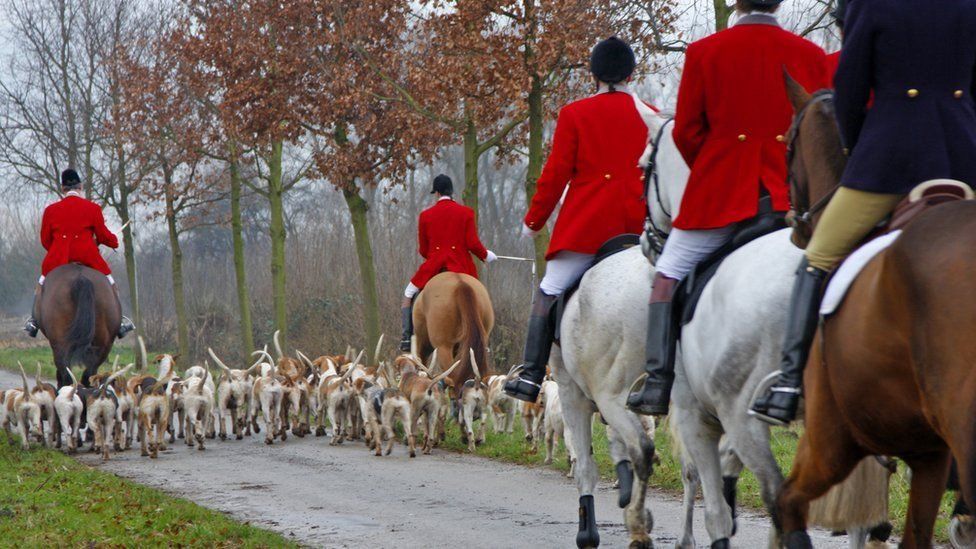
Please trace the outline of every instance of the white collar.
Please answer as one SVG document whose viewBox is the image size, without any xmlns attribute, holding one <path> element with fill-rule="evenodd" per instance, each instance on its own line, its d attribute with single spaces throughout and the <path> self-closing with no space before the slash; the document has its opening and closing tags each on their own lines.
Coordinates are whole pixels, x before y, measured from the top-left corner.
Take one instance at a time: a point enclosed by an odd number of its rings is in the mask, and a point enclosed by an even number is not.
<svg viewBox="0 0 976 549">
<path fill-rule="evenodd" d="M 452 200 L 454 199 L 450 196 L 443 196 L 438 199 L 438 202 L 446 200 Z"/>
<path fill-rule="evenodd" d="M 73 196 L 80 198 L 84 198 L 80 191 L 76 190 L 70 190 L 65 193 L 64 197 Z"/>
<path fill-rule="evenodd" d="M 626 93 L 630 94 L 630 89 L 626 82 L 614 84 L 614 91 L 619 92 Z M 595 95 L 597 95 L 610 92 L 610 85 L 606 83 L 600 82 L 598 90 Z"/>
</svg>

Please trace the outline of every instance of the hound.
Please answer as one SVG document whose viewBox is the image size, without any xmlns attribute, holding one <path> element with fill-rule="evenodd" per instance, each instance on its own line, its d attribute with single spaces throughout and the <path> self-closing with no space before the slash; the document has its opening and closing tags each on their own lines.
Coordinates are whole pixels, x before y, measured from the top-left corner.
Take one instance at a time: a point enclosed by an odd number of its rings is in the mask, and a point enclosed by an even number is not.
<svg viewBox="0 0 976 549">
<path fill-rule="evenodd" d="M 118 400 L 112 384 L 116 378 L 123 375 L 135 365 L 131 364 L 122 370 L 113 374 L 102 383 L 95 392 L 88 396 L 87 403 L 87 425 L 94 433 L 94 441 L 92 449 L 101 451 L 103 460 L 109 460 L 109 449 L 108 440 L 110 433 L 114 435 L 118 409 Z"/>
<path fill-rule="evenodd" d="M 191 448 L 196 443 L 200 451 L 205 450 L 204 439 L 213 413 L 214 401 L 214 394 L 212 388 L 212 382 L 208 384 L 210 376 L 208 370 L 203 369 L 204 377 L 192 376 L 182 383 L 182 391 L 186 439 L 186 444 Z"/>
<path fill-rule="evenodd" d="M 490 410 L 490 415 L 492 419 L 493 429 L 496 434 L 504 432 L 511 434 L 513 430 L 516 413 L 516 401 L 504 393 L 503 388 L 504 384 L 507 379 L 506 375 L 494 375 L 489 377 L 487 382 L 488 388 L 488 406 Z"/>
<path fill-rule="evenodd" d="M 465 381 L 462 385 L 458 401 L 459 415 L 459 423 L 462 430 L 462 441 L 467 442 L 469 451 L 473 453 L 477 444 L 483 443 L 485 436 L 485 409 L 487 401 L 487 387 L 481 378 L 474 351 L 470 350 L 471 363 L 474 373 L 474 378 Z M 479 432 L 476 438 L 474 428 L 474 421 L 481 420 Z"/>
<path fill-rule="evenodd" d="M 254 382 L 252 389 L 252 403 L 255 403 L 251 415 L 251 421 L 256 432 L 260 432 L 257 422 L 257 417 L 259 413 L 263 416 L 266 431 L 265 444 L 272 445 L 275 437 L 279 437 L 283 443 L 287 438 L 287 434 L 280 424 L 279 412 L 282 406 L 283 392 L 282 377 L 278 375 L 274 364 L 268 364 L 268 368 L 264 370 L 264 363 L 261 368 L 266 372 Z"/>
<path fill-rule="evenodd" d="M 113 379 L 111 387 L 114 392 L 117 401 L 116 418 L 113 429 L 113 447 L 116 452 L 131 448 L 131 441 L 136 428 L 135 421 L 135 396 L 130 390 L 126 379 L 122 376 L 118 376 Z M 113 362 L 111 374 L 96 374 L 90 377 L 90 383 L 96 387 L 100 386 L 102 382 L 118 371 L 118 354 Z M 123 425 L 126 431 L 123 437 Z"/>
<path fill-rule="evenodd" d="M 40 362 L 37 362 L 37 370 L 35 378 L 35 385 L 31 392 L 31 399 L 39 406 L 41 414 L 41 423 L 40 428 L 44 445 L 47 447 L 51 447 L 56 439 L 59 440 L 59 428 L 54 403 L 57 393 L 53 386 L 42 381 L 41 376 L 42 367 Z M 48 429 L 45 431 L 44 424 L 46 421 Z"/>
<path fill-rule="evenodd" d="M 319 420 L 321 425 L 322 418 L 326 413 L 333 429 L 333 435 L 330 445 L 341 444 L 347 436 L 346 422 L 350 406 L 356 405 L 353 399 L 353 389 L 349 380 L 364 352 L 361 352 L 355 361 L 348 366 L 343 374 L 324 377 L 318 387 L 319 397 Z"/>
<path fill-rule="evenodd" d="M 217 356 L 212 349 L 208 347 L 208 353 L 222 370 L 222 372 L 217 389 L 217 421 L 219 425 L 219 435 L 222 440 L 226 440 L 227 436 L 226 424 L 224 418 L 230 418 L 233 433 L 238 441 L 243 439 L 245 427 L 250 431 L 250 426 L 247 419 L 252 403 L 253 374 L 261 368 L 262 360 L 258 361 L 246 370 L 232 369 L 226 366 Z"/>
<path fill-rule="evenodd" d="M 544 409 L 541 402 L 530 403 L 522 401 L 521 404 L 522 408 L 521 413 L 521 419 L 523 427 L 525 440 L 531 443 L 531 452 L 537 452 L 539 439 L 542 435 L 542 427 L 544 415 Z"/>
<path fill-rule="evenodd" d="M 559 394 L 558 384 L 553 379 L 547 379 L 542 383 L 541 400 L 544 408 L 543 417 L 543 427 L 546 455 L 544 463 L 551 464 L 553 460 L 553 449 L 557 447 L 560 436 L 564 436 L 567 452 L 567 459 L 570 467 L 567 477 L 573 477 L 576 462 L 569 436 L 569 431 L 565 429 Z"/>
<path fill-rule="evenodd" d="M 141 455 L 156 459 L 160 450 L 165 450 L 165 437 L 172 414 L 171 402 L 174 397 L 178 397 L 182 390 L 181 384 L 173 381 L 175 377 L 171 362 L 171 357 L 161 362 L 160 372 L 165 372 L 165 376 L 159 379 L 148 376 L 139 376 L 140 383 L 136 390 L 138 405 L 139 427 L 139 437 L 141 445 Z M 148 369 L 148 361 L 143 339 L 139 336 L 140 351 L 144 369 Z"/>
<path fill-rule="evenodd" d="M 41 407 L 32 396 L 22 364 L 18 361 L 23 383 L 23 390 L 7 390 L 5 400 L 6 410 L 4 427 L 8 434 L 8 440 L 12 440 L 10 436 L 10 425 L 16 427 L 21 437 L 21 445 L 24 450 L 30 450 L 30 435 L 43 439 L 42 420 L 42 414 Z"/>
<path fill-rule="evenodd" d="M 443 391 L 440 389 L 439 382 L 444 379 L 459 365 L 460 361 L 455 362 L 452 366 L 434 378 L 429 378 L 429 371 L 418 358 L 412 355 L 401 355 L 393 362 L 400 375 L 399 391 L 407 398 L 411 405 L 412 427 L 412 433 L 417 433 L 421 417 L 424 417 L 424 437 L 423 454 L 430 454 L 438 433 L 438 423 L 441 417 L 442 403 L 441 399 Z M 436 364 L 436 349 L 430 363 Z"/>
<path fill-rule="evenodd" d="M 67 445 L 68 453 L 76 453 L 80 432 L 80 428 L 84 404 L 78 393 L 78 381 L 69 367 L 67 371 L 73 385 L 63 387 L 59 390 L 54 402 L 54 407 L 60 423 L 61 432 L 67 436 Z M 57 443 L 60 448 L 61 441 L 59 436 Z"/>
</svg>

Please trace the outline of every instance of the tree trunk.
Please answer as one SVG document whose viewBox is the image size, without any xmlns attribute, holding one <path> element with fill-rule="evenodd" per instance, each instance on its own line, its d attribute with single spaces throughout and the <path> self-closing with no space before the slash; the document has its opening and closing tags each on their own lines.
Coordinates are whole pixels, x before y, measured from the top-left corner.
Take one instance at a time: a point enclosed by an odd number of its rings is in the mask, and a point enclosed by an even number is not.
<svg viewBox="0 0 976 549">
<path fill-rule="evenodd" d="M 542 83 L 538 75 L 532 75 L 530 90 L 528 97 L 529 124 L 528 163 L 525 185 L 526 204 L 528 208 L 536 191 L 537 181 L 541 175 L 543 164 L 543 134 L 544 130 L 543 121 L 543 96 Z M 534 240 L 536 274 L 539 280 L 545 275 L 546 263 L 545 254 L 549 244 L 549 234 L 547 226 L 543 226 Z"/>
<path fill-rule="evenodd" d="M 354 231 L 356 249 L 360 270 L 360 276 L 363 294 L 363 308 L 367 346 L 366 351 L 371 363 L 377 363 L 379 358 L 373 356 L 380 332 L 379 305 L 375 266 L 367 217 L 368 205 L 358 192 L 354 183 L 343 189 L 343 194 L 349 210 Z"/>
<path fill-rule="evenodd" d="M 182 252 L 179 239 L 175 206 L 175 197 L 172 189 L 171 172 L 164 166 L 166 217 L 171 250 L 171 263 L 173 294 L 177 320 L 177 333 L 179 354 L 185 359 L 189 358 L 189 346 L 188 323 L 185 305 L 182 265 Z"/>
<path fill-rule="evenodd" d="M 282 159 L 283 141 L 275 141 L 272 145 L 271 155 L 268 161 L 269 172 L 268 193 L 270 212 L 271 264 L 274 318 L 274 327 L 281 332 L 282 343 L 284 347 L 287 334 L 286 272 L 285 246 L 286 232 L 284 221 L 283 202 Z"/>
<path fill-rule="evenodd" d="M 134 247 L 133 228 L 130 223 L 131 217 L 129 210 L 129 190 L 125 181 L 119 181 L 119 199 L 115 209 L 122 223 L 125 227 L 122 232 L 123 249 L 127 278 L 129 289 L 130 307 L 133 317 L 133 322 L 136 328 L 135 335 L 140 336 L 143 332 L 142 319 L 139 304 L 138 281 Z M 135 337 L 133 346 L 139 346 Z"/>
<path fill-rule="evenodd" d="M 233 258 L 235 271 L 237 296 L 239 313 L 239 323 L 243 355 L 247 355 L 251 351 L 255 349 L 254 345 L 249 292 L 246 279 L 246 268 L 244 250 L 243 227 L 241 211 L 242 184 L 237 155 L 236 146 L 230 145 L 230 178 L 231 225 L 233 244 Z"/>
<path fill-rule="evenodd" d="M 463 203 L 474 210 L 476 222 L 479 216 L 479 209 L 478 192 L 479 188 L 478 173 L 478 168 L 479 148 L 477 132 L 473 122 L 469 120 L 464 135 L 463 143 L 464 155 L 464 174 L 465 186 L 462 195 Z"/>
<path fill-rule="evenodd" d="M 713 0 L 713 3 L 715 15 L 715 28 L 716 32 L 727 29 L 729 20 L 734 10 L 734 5 L 727 4 L 727 0 Z"/>
</svg>

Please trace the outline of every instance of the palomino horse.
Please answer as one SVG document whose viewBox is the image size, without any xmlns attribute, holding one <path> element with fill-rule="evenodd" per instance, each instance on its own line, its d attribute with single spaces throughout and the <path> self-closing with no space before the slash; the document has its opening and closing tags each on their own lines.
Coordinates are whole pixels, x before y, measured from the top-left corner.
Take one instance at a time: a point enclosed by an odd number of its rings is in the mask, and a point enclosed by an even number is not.
<svg viewBox="0 0 976 549">
<path fill-rule="evenodd" d="M 483 365 L 485 375 L 491 375 L 491 364 L 487 356 L 487 345 L 494 322 L 494 314 L 489 295 L 484 285 L 475 278 L 466 274 L 444 272 L 433 277 L 416 299 L 413 311 L 417 356 L 429 356 L 436 348 L 438 364 L 431 364 L 431 368 L 438 373 L 456 361 L 462 362 L 448 377 L 453 387 L 460 388 L 462 383 L 474 376 L 470 358 L 472 350 L 479 365 Z"/>
<path fill-rule="evenodd" d="M 58 387 L 73 385 L 67 369 L 77 363 L 85 367 L 81 382 L 86 387 L 89 383 L 89 377 L 95 374 L 110 353 L 121 322 L 121 309 L 110 283 L 105 275 L 93 269 L 76 264 L 68 264 L 58 267 L 46 276 L 41 296 L 37 308 L 40 329 L 49 341 L 57 371 Z"/>
<path fill-rule="evenodd" d="M 839 311 L 823 320 L 806 367 L 804 383 L 806 425 L 791 472 L 778 497 L 776 517 L 788 547 L 811 547 L 806 531 L 808 503 L 845 478 L 863 457 L 877 453 L 902 458 L 912 470 L 909 508 L 902 547 L 932 547 L 933 527 L 948 475 L 950 458 L 957 459 L 962 496 L 972 510 L 976 500 L 976 340 L 971 334 L 976 324 L 976 256 L 976 201 L 942 204 L 921 214 L 907 226 L 891 246 L 871 260 L 852 284 Z M 812 97 L 791 81 L 787 85 L 797 116 L 792 162 L 792 199 L 799 213 L 817 209 L 838 185 L 844 161 L 832 109 L 832 94 L 820 91 Z"/>
</svg>

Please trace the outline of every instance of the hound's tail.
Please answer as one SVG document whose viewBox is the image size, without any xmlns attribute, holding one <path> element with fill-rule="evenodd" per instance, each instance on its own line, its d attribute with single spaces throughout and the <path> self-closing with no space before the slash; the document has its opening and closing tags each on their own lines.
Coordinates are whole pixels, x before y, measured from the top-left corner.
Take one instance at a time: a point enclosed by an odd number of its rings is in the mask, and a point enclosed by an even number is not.
<svg viewBox="0 0 976 549">
<path fill-rule="evenodd" d="M 490 374 L 492 370 L 487 358 L 487 335 L 478 306 L 477 298 L 473 288 L 468 284 L 463 282 L 455 289 L 455 297 L 460 318 L 461 332 L 460 336 L 461 346 L 459 358 L 462 362 L 461 373 L 462 381 L 474 372 L 472 358 L 485 370 L 484 374 Z"/>
</svg>

